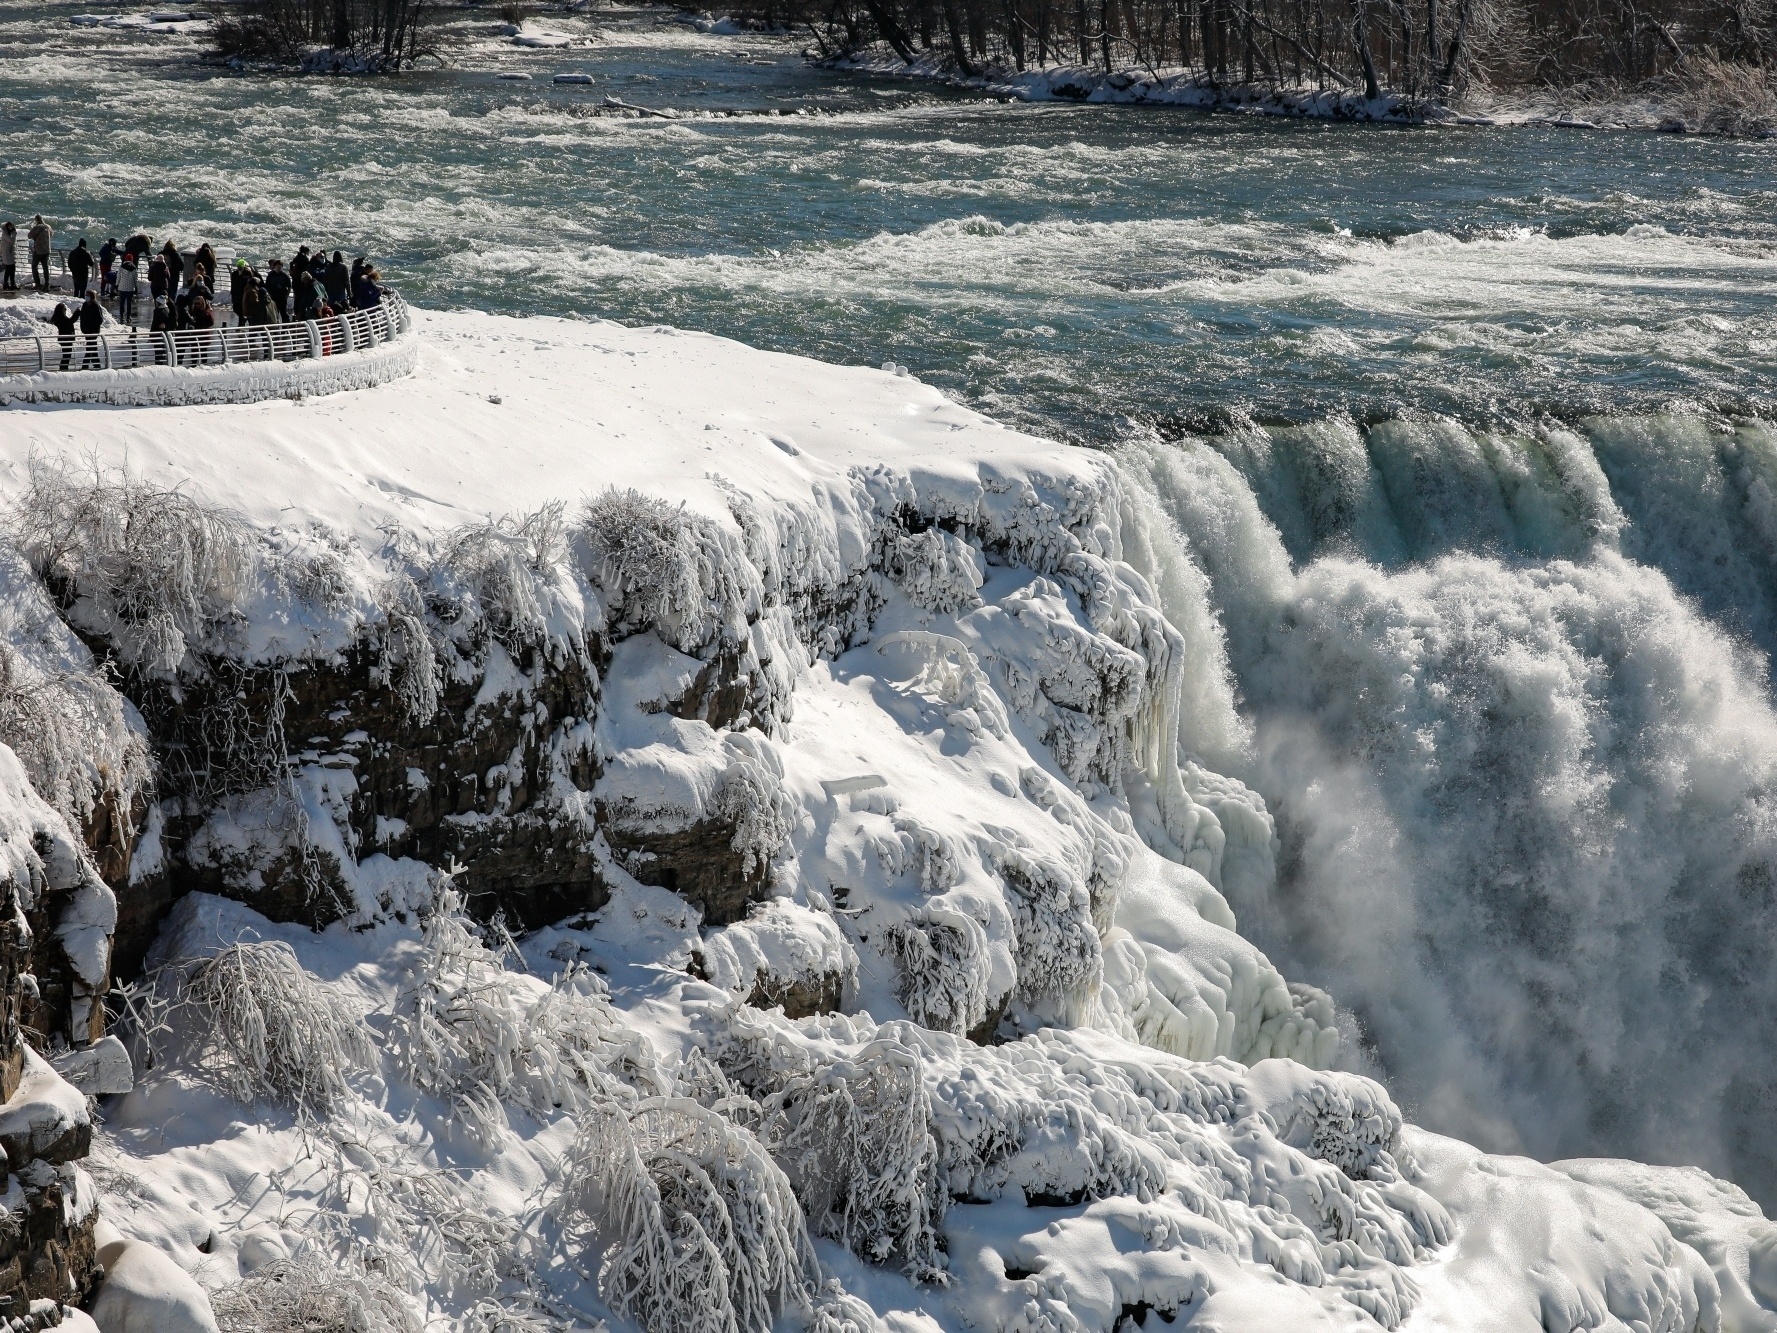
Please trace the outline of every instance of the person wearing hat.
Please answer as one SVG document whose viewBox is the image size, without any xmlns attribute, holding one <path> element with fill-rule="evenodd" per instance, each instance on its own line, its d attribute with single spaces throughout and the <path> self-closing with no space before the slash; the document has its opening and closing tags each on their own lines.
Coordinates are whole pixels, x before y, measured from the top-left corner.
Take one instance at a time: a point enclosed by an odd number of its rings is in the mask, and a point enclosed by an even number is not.
<svg viewBox="0 0 1777 1333">
<path fill-rule="evenodd" d="M 88 281 L 95 266 L 94 256 L 88 247 L 86 238 L 81 237 L 74 250 L 67 255 L 66 266 L 72 280 L 74 296 L 83 298 L 86 294 Z"/>
<path fill-rule="evenodd" d="M 246 258 L 237 258 L 230 274 L 230 306 L 235 315 L 237 325 L 245 325 L 247 321 L 245 309 L 245 295 L 253 274 Z"/>
<path fill-rule="evenodd" d="M 292 277 L 283 269 L 283 260 L 272 257 L 269 261 L 269 270 L 264 279 L 264 286 L 273 310 L 277 317 L 273 322 L 283 322 L 289 318 L 289 300 L 293 287 Z"/>
<path fill-rule="evenodd" d="M 326 267 L 322 276 L 328 302 L 336 312 L 344 311 L 349 307 L 350 295 L 350 276 L 341 251 L 334 250 L 331 261 Z"/>
<path fill-rule="evenodd" d="M 98 337 L 102 330 L 105 319 L 105 312 L 99 298 L 99 291 L 90 287 L 85 294 L 85 298 L 79 310 L 78 323 L 81 333 L 85 335 L 84 348 L 80 369 L 99 368 L 101 364 Z"/>
<path fill-rule="evenodd" d="M 0 290 L 9 291 L 16 291 L 17 227 L 11 220 L 6 220 L 0 227 Z"/>
</svg>

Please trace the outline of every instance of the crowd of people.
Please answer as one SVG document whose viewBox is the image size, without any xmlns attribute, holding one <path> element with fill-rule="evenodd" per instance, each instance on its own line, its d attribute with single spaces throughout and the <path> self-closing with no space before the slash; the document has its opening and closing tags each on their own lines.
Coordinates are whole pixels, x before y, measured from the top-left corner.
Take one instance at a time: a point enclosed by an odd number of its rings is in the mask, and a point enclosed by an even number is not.
<svg viewBox="0 0 1777 1333">
<path fill-rule="evenodd" d="M 133 330 L 145 323 L 149 333 L 212 329 L 229 324 L 259 326 L 320 319 L 381 304 L 387 292 L 376 268 L 361 255 L 348 266 L 342 251 L 302 245 L 288 261 L 268 257 L 264 272 L 242 257 L 224 265 L 208 242 L 183 252 L 171 238 L 157 249 L 152 237 L 141 230 L 121 243 L 113 237 L 94 250 L 82 236 L 63 261 L 75 303 L 59 302 L 47 322 L 54 325 L 63 342 L 62 369 L 70 369 L 75 333 L 90 335 L 82 364 L 99 364 L 92 336 L 102 331 L 108 305 L 117 321 Z M 17 260 L 20 248 L 28 248 L 31 286 L 40 293 L 54 290 L 50 269 L 54 237 L 51 228 L 39 214 L 22 234 L 12 219 L 0 223 L 0 292 L 18 291 Z M 226 310 L 217 295 L 226 290 Z"/>
</svg>

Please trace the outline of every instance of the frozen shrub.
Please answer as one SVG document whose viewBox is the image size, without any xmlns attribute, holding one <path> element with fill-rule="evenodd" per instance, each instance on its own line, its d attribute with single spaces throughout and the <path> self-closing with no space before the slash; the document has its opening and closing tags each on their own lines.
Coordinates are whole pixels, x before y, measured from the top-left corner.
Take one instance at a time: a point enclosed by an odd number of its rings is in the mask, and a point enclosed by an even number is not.
<svg viewBox="0 0 1777 1333">
<path fill-rule="evenodd" d="M 715 795 L 716 814 L 734 828 L 729 845 L 742 856 L 743 874 L 751 876 L 766 869 L 791 830 L 792 807 L 783 792 L 778 775 L 757 759 L 743 754 L 730 761 Z"/>
<path fill-rule="evenodd" d="M 634 1103 L 604 1102 L 587 1111 L 561 1169 L 562 1189 L 552 1208 L 570 1229 L 584 1223 L 604 1249 L 598 1277 L 602 1294 L 614 1310 L 633 1318 L 650 1333 L 768 1333 L 780 1309 L 807 1310 L 821 1276 L 797 1201 L 787 1178 L 754 1137 L 718 1113 L 687 1098 L 647 1098 Z"/>
<path fill-rule="evenodd" d="M 706 518 L 637 491 L 612 488 L 590 502 L 582 515 L 582 528 L 589 578 L 604 592 L 615 630 L 633 634 L 653 627 L 665 641 L 684 652 L 695 653 L 725 630 L 738 641 L 745 635 L 749 599 L 740 571 L 750 568 L 738 551 L 730 551 L 719 530 Z"/>
<path fill-rule="evenodd" d="M 1001 856 L 1000 872 L 1009 888 L 1017 942 L 1018 996 L 1026 1002 L 1061 1001 L 1065 1009 L 1078 1010 L 1097 983 L 1101 968 L 1101 949 L 1087 885 L 1064 866 L 1046 863 L 1013 848 Z M 1077 1021 L 1078 1013 L 1070 1013 L 1070 1021 Z"/>
<path fill-rule="evenodd" d="M 914 1022 L 934 1030 L 963 1036 L 981 1023 L 988 1009 L 986 935 L 978 921 L 959 913 L 929 908 L 890 928 L 887 934 L 889 950 L 901 969 L 898 997 Z"/>
<path fill-rule="evenodd" d="M 929 1128 L 930 1110 L 917 1052 L 891 1040 L 876 1040 L 849 1057 L 792 1077 L 766 1102 L 767 1118 L 762 1134 L 792 1182 L 812 1229 L 877 1264 L 896 1263 L 918 1282 L 942 1276 L 936 1229 L 949 1199 L 938 1174 L 936 1148 Z"/>
<path fill-rule="evenodd" d="M 979 589 L 984 581 L 976 550 L 953 535 L 931 526 L 916 532 L 893 523 L 882 530 L 877 565 L 916 605 L 941 614 L 953 614 L 980 605 Z"/>
<path fill-rule="evenodd" d="M 404 1294 L 381 1277 L 357 1268 L 341 1267 L 313 1253 L 273 1261 L 240 1281 L 210 1292 L 211 1307 L 222 1333 L 421 1333 L 422 1326 Z"/>
<path fill-rule="evenodd" d="M 487 946 L 463 911 L 454 891 L 446 888 L 425 926 L 423 956 L 398 999 L 390 1036 L 404 1073 L 423 1089 L 454 1098 L 463 1117 L 487 1139 L 505 1127 L 505 1106 L 516 1105 L 539 1115 L 582 1110 L 614 1083 L 606 1067 L 627 1055 L 597 978 L 582 972 L 568 972 L 548 989 L 506 968 L 503 957 Z"/>
<path fill-rule="evenodd" d="M 290 1104 L 302 1116 L 329 1114 L 346 1095 L 348 1074 L 364 1067 L 375 1057 L 358 1012 L 301 966 L 290 946 L 280 941 L 240 942 L 187 967 L 175 982 L 168 1017 L 194 1043 L 198 1066 L 209 1071 L 228 1095 L 244 1103 L 263 1097 Z"/>
<path fill-rule="evenodd" d="M 548 586 L 566 557 L 566 542 L 562 503 L 557 501 L 522 519 L 507 517 L 458 528 L 443 539 L 434 562 L 433 581 L 449 604 L 453 620 L 472 630 L 480 625 L 513 653 L 545 642 L 549 634 Z"/>
<path fill-rule="evenodd" d="M 436 715 L 443 672 L 428 629 L 424 599 L 414 580 L 403 576 L 390 580 L 378 590 L 377 599 L 383 615 L 378 659 L 373 669 L 373 678 L 394 692 L 404 721 L 410 725 L 424 725 Z"/>
<path fill-rule="evenodd" d="M 143 737 L 127 723 L 122 695 L 96 674 L 41 671 L 4 643 L 0 645 L 0 740 L 16 752 L 38 792 L 77 830 L 86 825 L 95 811 L 95 791 L 113 792 L 117 811 L 127 819 L 133 800 L 151 782 L 151 760 Z M 126 840 L 134 830 L 123 829 Z"/>
<path fill-rule="evenodd" d="M 258 568 L 254 543 L 243 520 L 174 490 L 158 488 L 124 474 L 77 474 L 71 464 L 32 457 L 26 487 L 9 521 L 10 534 L 39 575 L 74 599 L 72 616 L 82 628 L 107 638 L 125 664 L 169 673 L 180 667 L 190 647 L 203 641 L 219 623 L 236 615 Z"/>
</svg>

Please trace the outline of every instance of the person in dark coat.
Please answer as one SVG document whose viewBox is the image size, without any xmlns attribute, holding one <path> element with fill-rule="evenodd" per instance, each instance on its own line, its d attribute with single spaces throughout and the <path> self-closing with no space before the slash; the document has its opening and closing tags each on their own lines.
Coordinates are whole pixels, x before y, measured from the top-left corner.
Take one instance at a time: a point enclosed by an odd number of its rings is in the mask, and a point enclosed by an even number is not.
<svg viewBox="0 0 1777 1333">
<path fill-rule="evenodd" d="M 342 312 L 349 306 L 350 290 L 350 276 L 341 252 L 336 250 L 326 268 L 323 279 L 328 301 L 334 308 L 335 312 Z"/>
<path fill-rule="evenodd" d="M 65 303 L 58 302 L 48 321 L 57 329 L 61 352 L 60 370 L 68 371 L 74 344 L 75 320 L 68 310 Z"/>
<path fill-rule="evenodd" d="M 383 290 L 378 280 L 379 276 L 375 267 L 366 265 L 361 271 L 354 284 L 354 302 L 357 308 L 366 309 L 380 304 L 382 300 Z"/>
<path fill-rule="evenodd" d="M 148 279 L 151 298 L 158 301 L 169 299 L 171 294 L 169 290 L 169 272 L 164 256 L 156 255 L 148 262 Z"/>
<path fill-rule="evenodd" d="M 283 322 L 288 318 L 289 300 L 293 287 L 291 276 L 285 271 L 281 260 L 274 258 L 269 261 L 269 270 L 264 279 L 264 287 L 277 318 L 274 322 Z"/>
<path fill-rule="evenodd" d="M 129 238 L 124 244 L 123 251 L 136 257 L 139 265 L 153 251 L 152 240 L 145 232 L 138 231 Z"/>
<path fill-rule="evenodd" d="M 101 298 L 115 294 L 115 279 L 114 274 L 117 261 L 122 252 L 116 238 L 109 238 L 101 247 L 98 254 L 99 264 Z"/>
<path fill-rule="evenodd" d="M 184 279 L 184 262 L 174 242 L 170 238 L 159 254 L 166 265 L 169 299 L 175 297 Z"/>
<path fill-rule="evenodd" d="M 296 278 L 294 283 L 295 313 L 294 317 L 296 321 L 312 320 L 318 317 L 318 312 L 322 302 L 323 294 L 321 286 L 313 272 L 306 267 Z"/>
<path fill-rule="evenodd" d="M 203 274 L 206 285 L 214 292 L 218 274 L 218 261 L 213 247 L 207 242 L 198 248 L 194 255 L 193 270 L 194 280 L 200 270 Z"/>
<path fill-rule="evenodd" d="M 310 263 L 310 248 L 306 245 L 301 245 L 296 255 L 291 258 L 288 271 L 294 285 L 294 283 L 301 273 L 308 271 Z"/>
<path fill-rule="evenodd" d="M 245 258 L 237 258 L 230 274 L 230 305 L 236 317 L 237 326 L 246 323 L 244 300 L 246 289 L 252 278 L 252 271 Z"/>
<path fill-rule="evenodd" d="M 86 238 L 81 237 L 76 247 L 68 256 L 66 263 L 73 285 L 73 294 L 77 297 L 85 297 L 88 281 L 95 266 L 94 256 L 88 247 Z"/>
<path fill-rule="evenodd" d="M 172 313 L 167 299 L 163 296 L 155 299 L 148 333 L 154 335 L 171 332 L 173 327 Z M 166 364 L 167 360 L 164 342 L 156 350 L 155 358 L 156 364 Z"/>
<path fill-rule="evenodd" d="M 19 239 L 16 225 L 10 219 L 0 224 L 0 290 L 9 291 L 17 291 L 16 272 L 16 262 Z"/>
<path fill-rule="evenodd" d="M 84 351 L 80 368 L 84 370 L 90 367 L 96 369 L 101 365 L 98 337 L 104 326 L 105 312 L 96 290 L 88 290 L 78 316 L 78 327 L 85 336 Z"/>
</svg>

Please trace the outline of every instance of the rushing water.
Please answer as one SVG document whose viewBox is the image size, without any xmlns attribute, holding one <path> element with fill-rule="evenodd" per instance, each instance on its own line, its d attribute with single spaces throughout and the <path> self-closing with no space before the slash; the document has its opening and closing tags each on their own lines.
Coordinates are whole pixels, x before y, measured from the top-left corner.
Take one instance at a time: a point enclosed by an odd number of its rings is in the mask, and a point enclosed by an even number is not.
<svg viewBox="0 0 1777 1333">
<path fill-rule="evenodd" d="M 460 25 L 453 68 L 379 80 L 262 78 L 194 65 L 194 42 L 70 28 L 72 8 L 0 3 L 0 206 L 100 238 L 135 227 L 287 254 L 305 240 L 371 253 L 418 303 L 676 323 L 846 363 L 894 360 L 1004 419 L 1114 450 L 1148 502 L 1155 573 L 1179 622 L 1223 668 L 1194 683 L 1184 742 L 1262 788 L 1281 817 L 1283 875 L 1275 903 L 1239 903 L 1249 926 L 1295 975 L 1328 986 L 1355 1017 L 1377 1068 L 1418 1117 L 1486 1144 L 1548 1155 L 1607 1152 L 1706 1164 L 1777 1200 L 1777 731 L 1768 660 L 1777 643 L 1777 197 L 1777 144 L 1518 129 L 1403 131 L 1126 109 L 1005 105 L 810 69 L 782 39 L 709 37 L 637 17 L 602 22 L 597 46 L 522 52 Z M 633 120 L 585 114 L 604 98 L 731 117 Z M 550 86 L 548 74 L 585 70 L 592 86 Z"/>
</svg>

